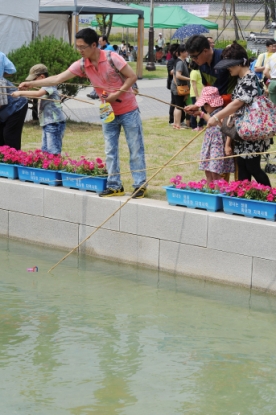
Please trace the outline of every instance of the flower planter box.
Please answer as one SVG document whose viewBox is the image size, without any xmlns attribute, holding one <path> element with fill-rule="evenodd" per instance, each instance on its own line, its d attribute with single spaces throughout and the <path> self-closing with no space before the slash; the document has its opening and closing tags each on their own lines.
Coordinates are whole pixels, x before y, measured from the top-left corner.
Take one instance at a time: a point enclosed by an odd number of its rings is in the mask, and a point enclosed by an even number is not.
<svg viewBox="0 0 276 415">
<path fill-rule="evenodd" d="M 77 189 L 86 191 L 97 192 L 97 193 L 101 192 L 106 189 L 107 179 L 107 177 L 101 177 L 97 176 L 93 177 L 74 173 L 62 172 L 61 170 L 62 184 L 63 186 L 69 188 Z"/>
<path fill-rule="evenodd" d="M 174 206 L 178 205 L 187 207 L 192 208 L 202 209 L 214 212 L 221 210 L 223 208 L 221 196 L 217 194 L 206 193 L 197 191 L 193 191 L 182 189 L 178 189 L 171 186 L 166 186 L 165 189 L 166 189 L 167 199 L 169 204 Z"/>
<path fill-rule="evenodd" d="M 61 184 L 61 175 L 59 171 L 53 170 L 46 170 L 37 168 L 21 166 L 18 166 L 18 174 L 19 180 L 27 182 L 30 182 L 42 184 L 46 184 L 50 186 L 60 186 Z"/>
<path fill-rule="evenodd" d="M 18 170 L 16 165 L 4 163 L 0 163 L 0 177 L 2 177 L 10 179 L 17 179 L 18 177 Z"/>
<path fill-rule="evenodd" d="M 222 195 L 221 197 L 223 202 L 223 209 L 225 213 L 232 214 L 236 214 L 252 218 L 261 218 L 272 221 L 275 221 L 276 211 L 276 203 L 259 201 L 233 197 L 227 196 Z"/>
</svg>

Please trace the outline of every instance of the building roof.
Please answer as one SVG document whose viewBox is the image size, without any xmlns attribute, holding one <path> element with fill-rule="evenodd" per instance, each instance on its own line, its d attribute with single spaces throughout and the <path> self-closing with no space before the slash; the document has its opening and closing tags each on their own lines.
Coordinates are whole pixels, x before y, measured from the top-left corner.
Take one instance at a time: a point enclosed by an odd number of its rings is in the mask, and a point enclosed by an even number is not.
<svg viewBox="0 0 276 415">
<path fill-rule="evenodd" d="M 40 0 L 40 6 L 39 13 L 59 13 L 70 14 L 74 13 L 79 14 L 132 14 L 139 15 L 142 19 L 144 15 L 143 10 L 135 9 L 131 8 L 127 6 L 106 0 Z"/>
</svg>

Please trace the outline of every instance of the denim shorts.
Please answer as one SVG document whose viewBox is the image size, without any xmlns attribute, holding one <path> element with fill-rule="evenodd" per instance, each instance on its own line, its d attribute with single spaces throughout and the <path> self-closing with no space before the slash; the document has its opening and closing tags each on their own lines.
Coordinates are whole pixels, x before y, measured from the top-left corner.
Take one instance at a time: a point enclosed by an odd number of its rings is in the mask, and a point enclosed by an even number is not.
<svg viewBox="0 0 276 415">
<path fill-rule="evenodd" d="M 47 152 L 53 154 L 60 154 L 62 149 L 62 141 L 64 134 L 66 125 L 65 121 L 61 122 L 60 122 L 48 124 L 42 127 L 43 130 L 42 135 L 42 145 L 41 149 L 43 152 Z"/>
</svg>

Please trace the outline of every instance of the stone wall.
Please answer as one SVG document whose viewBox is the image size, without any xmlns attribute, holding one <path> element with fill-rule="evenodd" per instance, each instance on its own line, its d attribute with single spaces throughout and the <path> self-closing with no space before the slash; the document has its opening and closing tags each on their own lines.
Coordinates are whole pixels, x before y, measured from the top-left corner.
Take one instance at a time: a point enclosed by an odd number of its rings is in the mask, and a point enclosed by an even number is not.
<svg viewBox="0 0 276 415">
<path fill-rule="evenodd" d="M 176 273 L 276 292 L 276 223 L 263 220 L 227 215 L 222 212 L 216 213 L 171 206 L 166 202 L 146 198 L 141 200 L 132 200 L 116 214 L 80 248 L 80 253 L 107 258 Z M 0 179 L 0 235 L 55 247 L 61 247 L 69 250 L 76 246 L 119 207 L 126 200 L 126 196 L 103 199 L 92 193 L 57 187 L 51 187 L 4 179 Z"/>
</svg>

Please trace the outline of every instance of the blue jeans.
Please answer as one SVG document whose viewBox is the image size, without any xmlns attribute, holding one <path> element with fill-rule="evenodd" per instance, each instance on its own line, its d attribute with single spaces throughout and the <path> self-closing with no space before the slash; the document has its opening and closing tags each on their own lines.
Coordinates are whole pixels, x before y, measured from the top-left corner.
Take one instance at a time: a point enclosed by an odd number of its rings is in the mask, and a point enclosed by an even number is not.
<svg viewBox="0 0 276 415">
<path fill-rule="evenodd" d="M 56 122 L 58 123 L 54 123 L 48 124 L 42 127 L 43 131 L 42 132 L 42 145 L 41 150 L 48 153 L 55 154 L 60 154 L 62 149 L 62 140 L 64 135 L 66 123 L 64 122 Z"/>
<path fill-rule="evenodd" d="M 136 170 L 143 170 L 146 168 L 145 161 L 143 136 L 142 123 L 140 116 L 139 109 L 120 115 L 116 115 L 113 121 L 102 125 L 105 142 L 106 164 L 108 174 L 107 187 L 115 189 L 120 189 L 122 185 L 120 177 L 119 145 L 119 137 L 121 129 L 123 126 L 130 154 L 130 167 L 131 171 Z M 133 184 L 134 188 L 140 187 L 146 180 L 146 171 L 140 171 L 138 172 L 132 172 Z"/>
</svg>

